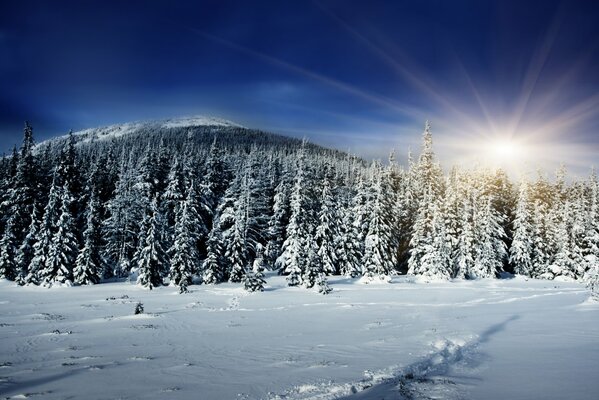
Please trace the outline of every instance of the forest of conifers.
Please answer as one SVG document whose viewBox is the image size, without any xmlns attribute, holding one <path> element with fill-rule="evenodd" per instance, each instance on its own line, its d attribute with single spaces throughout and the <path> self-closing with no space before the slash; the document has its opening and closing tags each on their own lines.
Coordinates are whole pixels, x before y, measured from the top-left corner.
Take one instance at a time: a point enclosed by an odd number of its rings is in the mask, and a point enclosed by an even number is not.
<svg viewBox="0 0 599 400">
<path fill-rule="evenodd" d="M 392 274 L 409 273 L 431 280 L 458 278 L 472 279 L 497 277 L 503 271 L 536 278 L 583 279 L 599 268 L 599 183 L 594 170 L 585 180 L 568 181 L 562 168 L 550 179 L 540 173 L 532 179 L 512 182 L 504 171 L 481 168 L 468 170 L 455 167 L 444 174 L 433 153 L 431 129 L 426 123 L 420 155 L 404 167 L 397 165 L 392 154 L 388 162 L 367 162 L 357 157 L 289 138 L 233 126 L 167 127 L 150 123 L 132 133 L 103 138 L 74 134 L 35 145 L 32 128 L 26 123 L 22 146 L 0 160 L 0 278 L 16 281 L 20 285 L 86 285 L 127 277 L 148 288 L 170 283 L 186 293 L 188 285 L 240 281 L 248 291 L 262 290 L 265 283 L 263 270 L 276 270 L 287 276 L 287 284 L 318 288 L 321 293 L 328 293 L 327 275 L 362 277 L 362 281 L 387 280 Z"/>
</svg>

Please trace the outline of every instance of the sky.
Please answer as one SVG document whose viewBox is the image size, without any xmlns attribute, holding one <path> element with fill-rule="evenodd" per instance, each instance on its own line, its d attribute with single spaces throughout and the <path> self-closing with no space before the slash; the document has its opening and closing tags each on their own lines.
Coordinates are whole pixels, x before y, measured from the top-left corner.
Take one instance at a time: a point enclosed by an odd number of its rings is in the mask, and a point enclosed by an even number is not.
<svg viewBox="0 0 599 400">
<path fill-rule="evenodd" d="M 418 154 L 425 120 L 431 120 L 436 152 L 444 165 L 492 164 L 527 171 L 539 167 L 550 171 L 563 161 L 574 174 L 583 174 L 599 162 L 599 3 L 595 1 L 429 1 L 325 0 L 303 1 L 52 1 L 0 2 L 0 152 L 20 143 L 24 120 L 29 120 L 39 141 L 74 130 L 124 122 L 194 115 L 209 115 L 229 119 L 245 126 L 298 137 L 367 157 L 385 159 L 392 148 L 404 163 L 409 149 Z"/>
</svg>

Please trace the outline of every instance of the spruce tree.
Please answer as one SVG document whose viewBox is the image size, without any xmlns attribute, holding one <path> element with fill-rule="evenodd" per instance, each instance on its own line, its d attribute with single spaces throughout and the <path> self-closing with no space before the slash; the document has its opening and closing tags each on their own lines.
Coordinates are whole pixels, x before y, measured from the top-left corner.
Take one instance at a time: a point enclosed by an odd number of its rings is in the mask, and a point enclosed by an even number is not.
<svg viewBox="0 0 599 400">
<path fill-rule="evenodd" d="M 513 239 L 510 250 L 510 261 L 516 274 L 527 276 L 531 276 L 532 270 L 532 255 L 534 243 L 532 216 L 528 185 L 525 181 L 521 183 L 515 214 Z"/>
<path fill-rule="evenodd" d="M 17 273 L 17 265 L 15 257 L 17 252 L 16 239 L 14 232 L 15 226 L 15 219 L 13 213 L 13 217 L 9 218 L 0 242 L 0 279 L 15 280 Z"/>
<path fill-rule="evenodd" d="M 179 287 L 182 294 L 187 291 L 187 287 L 191 282 L 193 273 L 198 270 L 199 260 L 196 244 L 196 227 L 199 221 L 199 217 L 194 209 L 192 196 L 188 194 L 187 198 L 183 202 L 177 211 L 175 226 L 175 236 L 173 244 L 169 251 L 171 258 L 169 276 L 171 284 Z M 193 190 L 188 192 L 192 194 Z"/>
<path fill-rule="evenodd" d="M 338 230 L 336 224 L 337 216 L 333 194 L 331 190 L 331 183 L 325 173 L 321 197 L 321 208 L 319 214 L 319 224 L 316 230 L 315 240 L 318 247 L 318 256 L 322 265 L 323 272 L 327 275 L 333 275 L 338 273 L 337 258 L 335 250 L 335 240 L 338 235 Z"/>
<path fill-rule="evenodd" d="M 214 284 L 222 282 L 225 274 L 224 271 L 222 258 L 222 234 L 221 234 L 218 221 L 215 221 L 212 229 L 209 234 L 207 242 L 207 256 L 202 265 L 203 277 L 203 282 L 207 284 Z"/>
<path fill-rule="evenodd" d="M 478 203 L 478 209 L 475 215 L 476 224 L 475 229 L 476 238 L 474 242 L 475 261 L 473 266 L 468 273 L 468 277 L 472 279 L 483 278 L 494 278 L 502 269 L 503 263 L 506 253 L 504 238 L 505 234 L 502 225 L 502 217 L 497 210 L 494 209 L 492 198 L 487 196 L 480 196 Z"/>
<path fill-rule="evenodd" d="M 58 222 L 60 207 L 60 188 L 57 183 L 58 181 L 56 171 L 55 173 L 52 182 L 39 231 L 33 247 L 33 257 L 29 266 L 29 270 L 25 280 L 25 284 L 33 284 L 37 285 L 45 282 L 49 282 L 54 278 L 50 275 L 50 271 L 46 267 L 49 261 L 51 247 L 53 244 L 53 238 Z"/>
<path fill-rule="evenodd" d="M 136 257 L 138 273 L 137 284 L 145 288 L 152 289 L 163 284 L 163 271 L 167 263 L 166 254 L 162 245 L 161 236 L 161 216 L 159 215 L 158 198 L 154 197 L 151 202 L 146 217 L 146 221 L 143 225 L 147 227 L 142 238 L 142 245 Z"/>
<path fill-rule="evenodd" d="M 28 232 L 23 242 L 17 252 L 16 262 L 18 271 L 16 280 L 19 285 L 25 285 L 27 283 L 27 277 L 30 271 L 30 267 L 35 254 L 35 245 L 40 237 L 41 222 L 40 213 L 37 206 L 34 206 L 31 221 Z"/>
<path fill-rule="evenodd" d="M 248 269 L 245 273 L 244 280 L 243 278 L 244 289 L 250 292 L 260 291 L 260 292 L 264 290 L 264 286 L 266 283 L 263 272 L 264 270 L 264 262 L 262 246 L 258 246 L 258 248 L 256 251 L 256 257 L 251 268 L 248 267 Z"/>
<path fill-rule="evenodd" d="M 100 205 L 96 195 L 93 182 L 89 182 L 87 188 L 91 192 L 91 196 L 88 202 L 86 213 L 86 221 L 85 230 L 83 233 L 83 246 L 77 257 L 75 268 L 73 272 L 75 283 L 81 285 L 99 284 L 103 270 L 103 263 L 100 252 L 101 248 L 100 223 L 99 217 Z"/>
<path fill-rule="evenodd" d="M 49 285 L 56 283 L 69 285 L 73 283 L 73 269 L 76 260 L 78 249 L 74 220 L 72 214 L 72 206 L 73 200 L 68 183 L 65 182 L 60 193 L 60 213 L 50 247 L 44 269 L 44 284 Z"/>
</svg>

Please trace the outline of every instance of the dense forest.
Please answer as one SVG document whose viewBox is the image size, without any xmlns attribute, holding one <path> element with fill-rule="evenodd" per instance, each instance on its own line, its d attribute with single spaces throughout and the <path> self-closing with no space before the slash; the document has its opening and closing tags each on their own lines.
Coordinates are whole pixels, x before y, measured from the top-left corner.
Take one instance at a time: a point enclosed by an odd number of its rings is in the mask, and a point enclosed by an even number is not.
<svg viewBox="0 0 599 400">
<path fill-rule="evenodd" d="M 24 285 L 85 285 L 126 278 L 150 289 L 163 284 L 177 285 L 184 294 L 190 284 L 216 284 L 227 281 L 240 283 L 250 292 L 264 289 L 264 270 L 275 270 L 287 276 L 289 286 L 301 285 L 328 294 L 327 275 L 362 277 L 362 282 L 384 281 L 394 274 L 413 274 L 429 280 L 494 278 L 504 271 L 535 278 L 586 279 L 596 283 L 599 266 L 599 182 L 594 170 L 585 180 L 569 181 L 562 167 L 552 180 L 539 172 L 535 178 L 512 183 L 504 171 L 479 168 L 471 171 L 454 167 L 445 175 L 434 154 L 431 127 L 426 123 L 420 155 L 404 167 L 397 165 L 392 152 L 388 162 L 367 162 L 358 157 L 313 145 L 306 142 L 226 124 L 187 126 L 183 124 L 141 124 L 119 134 L 90 130 L 35 145 L 31 126 L 26 123 L 22 146 L 0 160 L 0 277 Z"/>
</svg>

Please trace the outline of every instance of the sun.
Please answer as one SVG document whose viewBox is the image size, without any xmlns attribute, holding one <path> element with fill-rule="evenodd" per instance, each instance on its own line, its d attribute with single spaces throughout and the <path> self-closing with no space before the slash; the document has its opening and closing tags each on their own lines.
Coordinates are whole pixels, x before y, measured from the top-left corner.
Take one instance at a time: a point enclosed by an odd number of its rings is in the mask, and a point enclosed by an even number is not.
<svg viewBox="0 0 599 400">
<path fill-rule="evenodd" d="M 487 143 L 485 152 L 492 162 L 500 163 L 513 162 L 523 159 L 525 153 L 523 145 L 511 139 L 500 138 L 491 141 Z"/>
</svg>

